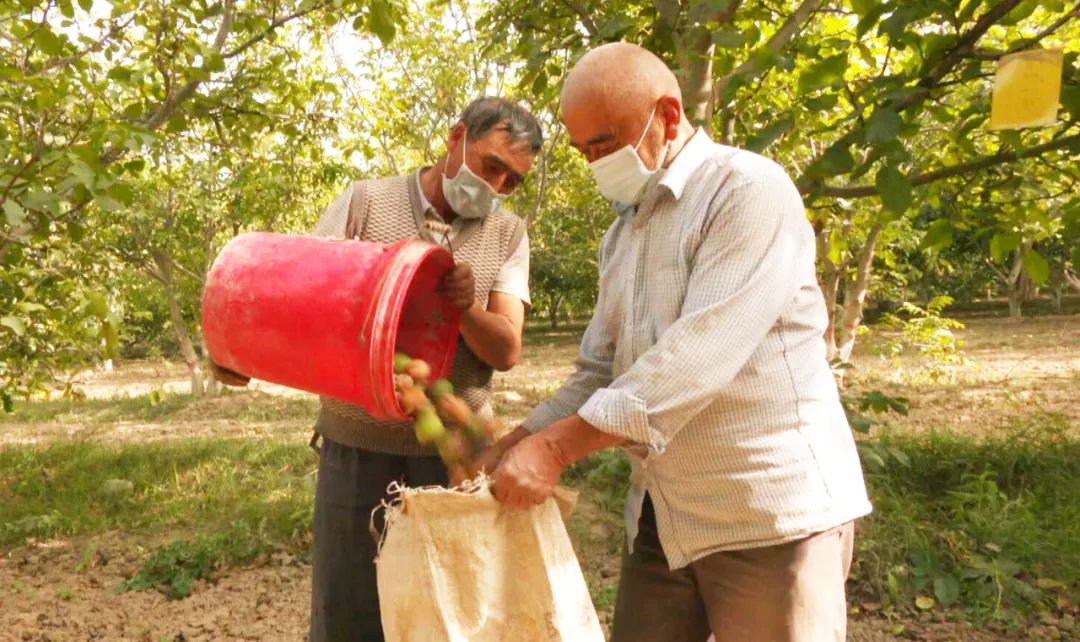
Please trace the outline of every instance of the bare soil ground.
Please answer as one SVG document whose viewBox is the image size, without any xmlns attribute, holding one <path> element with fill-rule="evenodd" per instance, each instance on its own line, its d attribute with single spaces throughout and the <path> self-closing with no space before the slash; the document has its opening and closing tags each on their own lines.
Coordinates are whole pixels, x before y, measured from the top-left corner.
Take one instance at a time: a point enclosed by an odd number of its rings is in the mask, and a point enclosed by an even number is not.
<svg viewBox="0 0 1080 642">
<path fill-rule="evenodd" d="M 249 567 L 228 569 L 184 600 L 170 601 L 156 592 L 117 592 L 117 585 L 132 574 L 155 543 L 119 531 L 87 538 L 41 542 L 0 553 L 0 640 L 302 640 L 306 634 L 310 588 L 308 563 L 279 552 Z M 943 428 L 983 435 L 1023 421 L 1034 412 L 1054 414 L 1066 430 L 1080 430 L 1080 316 L 1042 318 L 1017 324 L 999 320 L 975 320 L 959 335 L 966 343 L 966 364 L 951 368 L 947 381 L 934 383 L 923 380 L 916 362 L 907 356 L 898 363 L 885 362 L 872 350 L 875 339 L 866 342 L 855 360 L 858 386 L 883 388 L 913 399 L 910 415 L 889 420 L 888 429 L 918 431 Z M 74 416 L 43 423 L 0 423 L 0 446 L 16 447 L 74 438 L 113 442 L 187 437 L 249 437 L 306 440 L 310 423 L 303 420 L 215 420 L 180 414 L 161 422 L 96 421 Z M 576 350 L 576 332 L 534 338 L 520 367 L 496 380 L 500 411 L 513 422 L 553 389 L 571 369 Z M 617 551 L 622 533 L 619 521 L 584 498 L 570 527 L 595 593 L 606 625 L 618 569 Z M 917 618 L 896 622 L 863 614 L 852 619 L 849 640 L 869 642 L 906 639 L 987 641 L 1018 639 L 1015 631 L 972 629 L 968 623 L 948 621 L 948 614 L 927 613 Z M 83 373 L 77 386 L 91 398 L 135 397 L 156 390 L 185 391 L 188 379 L 182 366 L 159 362 L 122 363 L 111 373 Z M 1069 639 L 1074 623 L 1066 627 L 1029 626 L 1024 639 Z M 264 393 L 304 399 L 306 395 L 257 381 L 254 387 Z M 215 400 L 214 404 L 251 404 L 252 395 L 238 395 Z"/>
</svg>

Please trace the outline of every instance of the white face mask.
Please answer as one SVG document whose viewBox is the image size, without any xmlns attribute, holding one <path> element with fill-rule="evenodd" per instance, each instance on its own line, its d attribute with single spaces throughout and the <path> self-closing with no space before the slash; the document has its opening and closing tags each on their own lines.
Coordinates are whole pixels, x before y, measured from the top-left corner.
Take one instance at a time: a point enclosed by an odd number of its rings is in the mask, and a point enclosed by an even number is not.
<svg viewBox="0 0 1080 642">
<path fill-rule="evenodd" d="M 484 180 L 471 171 L 465 161 L 465 148 L 467 141 L 467 128 L 462 145 L 462 164 L 457 174 L 453 178 L 449 178 L 443 173 L 442 188 L 443 194 L 454 213 L 463 218 L 472 219 L 480 219 L 498 210 L 506 197 L 499 194 Z"/>
<path fill-rule="evenodd" d="M 662 166 L 668 153 L 669 143 L 666 143 L 656 169 L 651 170 L 646 167 L 636 152 L 648 131 L 656 111 L 655 104 L 637 145 L 633 146 L 628 144 L 619 150 L 590 163 L 590 167 L 601 194 L 610 201 L 626 205 L 634 205 L 638 204 L 651 180 Z"/>
</svg>

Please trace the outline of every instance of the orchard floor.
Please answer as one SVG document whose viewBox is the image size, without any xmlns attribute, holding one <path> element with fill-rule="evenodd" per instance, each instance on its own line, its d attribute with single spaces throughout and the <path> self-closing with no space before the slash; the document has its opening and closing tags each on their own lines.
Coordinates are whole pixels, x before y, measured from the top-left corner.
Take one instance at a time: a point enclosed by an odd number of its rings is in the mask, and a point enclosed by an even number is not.
<svg viewBox="0 0 1080 642">
<path fill-rule="evenodd" d="M 0 549 L 0 640 L 301 640 L 306 634 L 310 568 L 302 555 L 281 550 L 261 555 L 247 566 L 221 568 L 210 582 L 199 582 L 189 598 L 170 601 L 158 592 L 118 592 L 118 584 L 134 575 L 150 550 L 174 534 L 106 530 L 64 538 L 34 539 Z M 965 342 L 963 362 L 929 369 L 911 354 L 886 362 L 875 350 L 891 337 L 876 333 L 860 343 L 849 378 L 853 388 L 873 388 L 912 399 L 908 417 L 891 417 L 874 431 L 917 432 L 937 429 L 979 436 L 1012 429 L 1034 417 L 1049 418 L 1069 432 L 1080 431 L 1080 316 L 1058 316 L 1015 323 L 992 319 L 971 320 L 957 335 Z M 121 362 L 111 373 L 83 373 L 75 383 L 87 400 L 24 403 L 13 416 L 0 416 L 0 449 L 33 449 L 66 442 L 115 444 L 244 438 L 306 443 L 316 402 L 310 396 L 260 382 L 250 391 L 195 401 L 167 393 L 182 392 L 187 386 L 184 368 L 166 362 Z M 860 641 L 911 639 L 930 640 L 1078 639 L 1080 633 L 1071 617 L 976 629 L 952 612 L 935 609 L 879 616 L 876 604 L 855 605 L 848 639 Z M 511 423 L 558 384 L 572 366 L 580 327 L 553 332 L 532 329 L 521 367 L 497 379 L 499 410 Z M 609 502 L 601 506 L 586 492 L 569 527 L 603 622 L 609 622 L 617 579 L 621 523 Z M 146 404 L 149 395 L 162 395 L 161 403 Z M 0 498 L 6 479 L 0 470 Z"/>
</svg>

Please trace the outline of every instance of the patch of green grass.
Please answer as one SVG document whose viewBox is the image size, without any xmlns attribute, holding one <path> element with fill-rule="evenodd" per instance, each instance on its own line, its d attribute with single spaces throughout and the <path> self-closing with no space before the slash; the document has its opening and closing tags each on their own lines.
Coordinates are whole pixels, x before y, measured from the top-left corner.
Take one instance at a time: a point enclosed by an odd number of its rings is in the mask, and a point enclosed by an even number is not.
<svg viewBox="0 0 1080 642">
<path fill-rule="evenodd" d="M 559 345 L 574 345 L 578 344 L 589 320 L 587 320 L 560 324 L 558 328 L 552 329 L 548 323 L 527 323 L 523 336 L 523 345 L 529 347 Z"/>
<path fill-rule="evenodd" d="M 976 622 L 1053 609 L 1056 599 L 1077 588 L 1080 581 L 1080 479 L 1080 443 L 1065 425 L 1050 419 L 1020 428 L 1004 438 L 976 439 L 948 434 L 883 437 L 875 443 L 903 453 L 906 464 L 893 460 L 884 468 L 867 474 L 875 512 L 860 522 L 853 579 L 855 592 L 865 599 L 882 602 L 899 610 L 910 609 L 918 596 L 922 606 L 961 606 Z"/>
<path fill-rule="evenodd" d="M 0 415 L 0 423 L 58 423 L 103 424 L 121 422 L 159 422 L 193 420 L 272 421 L 281 420 L 313 420 L 318 410 L 318 400 L 312 397 L 286 397 L 251 391 L 226 392 L 218 397 L 196 397 L 189 394 L 162 393 L 129 397 L 120 397 L 105 399 L 67 399 L 20 402 L 14 406 L 14 412 Z"/>
<path fill-rule="evenodd" d="M 262 531 L 263 522 L 254 529 L 245 521 L 239 520 L 224 531 L 207 535 L 201 535 L 189 540 L 175 540 L 154 550 L 135 575 L 121 584 L 121 589 L 132 591 L 141 591 L 156 589 L 170 599 L 181 599 L 190 595 L 197 580 L 210 580 L 214 571 L 221 567 L 250 561 L 260 554 L 268 552 L 273 548 L 272 536 Z"/>
<path fill-rule="evenodd" d="M 205 535 L 243 527 L 275 542 L 298 542 L 307 537 L 311 514 L 316 463 L 313 452 L 302 442 L 214 439 L 112 446 L 82 442 L 57 442 L 45 448 L 15 447 L 0 449 L 0 548 L 19 545 L 27 540 L 98 533 L 118 529 L 146 535 L 194 531 Z"/>
<path fill-rule="evenodd" d="M 606 511 L 621 514 L 625 497 L 629 487 L 630 463 L 626 455 L 620 449 L 608 449 L 596 453 L 568 467 L 563 476 L 562 482 L 590 495 L 590 500 Z"/>
</svg>

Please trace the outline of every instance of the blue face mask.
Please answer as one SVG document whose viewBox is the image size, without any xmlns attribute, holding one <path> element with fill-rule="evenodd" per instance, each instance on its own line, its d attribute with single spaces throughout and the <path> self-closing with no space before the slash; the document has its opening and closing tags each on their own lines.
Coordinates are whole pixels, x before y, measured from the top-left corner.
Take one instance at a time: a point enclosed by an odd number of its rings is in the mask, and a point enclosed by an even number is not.
<svg viewBox="0 0 1080 642">
<path fill-rule="evenodd" d="M 478 176 L 470 169 L 465 161 L 465 153 L 467 141 L 467 128 L 462 141 L 462 164 L 457 174 L 452 178 L 448 178 L 444 171 L 442 185 L 443 194 L 454 213 L 463 218 L 470 219 L 481 219 L 497 211 L 505 200 L 505 196 L 499 194 L 483 179 Z"/>
</svg>

